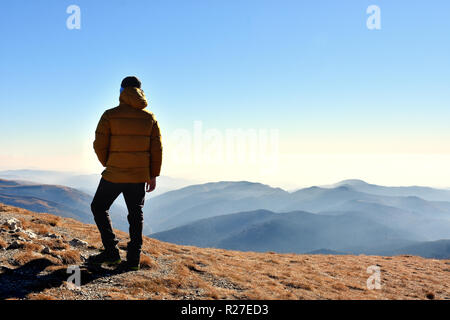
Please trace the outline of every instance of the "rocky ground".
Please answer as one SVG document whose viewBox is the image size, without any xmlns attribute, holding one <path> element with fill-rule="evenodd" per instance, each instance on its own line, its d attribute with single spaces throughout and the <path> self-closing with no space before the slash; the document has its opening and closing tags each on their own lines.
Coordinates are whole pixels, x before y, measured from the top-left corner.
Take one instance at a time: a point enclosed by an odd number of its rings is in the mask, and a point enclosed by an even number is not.
<svg viewBox="0 0 450 320">
<path fill-rule="evenodd" d="M 81 223 L 75 220 L 30 211 L 0 204 L 0 299 L 245 299 L 450 299 L 450 260 L 438 260 L 409 256 L 384 257 L 360 255 L 356 256 L 308 255 L 244 252 L 174 245 L 145 237 L 140 271 L 125 272 L 118 268 L 101 267 L 93 270 L 85 264 L 87 257 L 100 251 L 101 243 L 95 226 Z M 367 269 L 380 269 L 380 289 L 370 289 L 367 285 L 370 274 Z M 79 269 L 81 282 L 77 287 L 69 278 L 75 269 Z M 121 248 L 126 249 L 127 233 L 117 231 Z M 369 280 L 369 284 L 376 284 Z"/>
</svg>

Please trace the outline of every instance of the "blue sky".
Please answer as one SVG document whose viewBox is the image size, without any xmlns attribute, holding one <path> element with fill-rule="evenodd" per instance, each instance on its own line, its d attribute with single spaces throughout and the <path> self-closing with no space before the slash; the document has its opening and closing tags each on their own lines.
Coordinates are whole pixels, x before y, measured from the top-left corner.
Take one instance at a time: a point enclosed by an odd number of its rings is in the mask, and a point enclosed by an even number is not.
<svg viewBox="0 0 450 320">
<path fill-rule="evenodd" d="M 117 105 L 120 81 L 125 76 L 133 74 L 140 78 L 150 101 L 150 108 L 157 116 L 170 150 L 170 134 L 181 127 L 191 131 L 194 121 L 201 120 L 205 127 L 223 130 L 230 128 L 273 128 L 279 131 L 281 154 L 292 159 L 303 154 L 331 153 L 347 156 L 354 154 L 404 154 L 445 156 L 449 154 L 450 72 L 450 1 L 440 1 L 332 1 L 203 0 L 181 1 L 19 1 L 2 2 L 0 25 L 2 40 L 0 91 L 0 168 L 32 167 L 91 172 L 100 170 L 91 149 L 95 126 L 102 112 Z M 212 167 L 205 173 L 202 167 L 177 167 L 167 162 L 163 174 L 181 176 L 187 171 L 196 176 L 203 174 L 202 180 L 233 179 L 265 180 L 274 183 L 291 182 L 287 171 L 279 171 L 277 180 L 256 174 L 246 176 L 246 169 Z M 366 29 L 367 7 L 373 3 L 381 8 L 381 30 Z M 81 30 L 66 29 L 67 8 L 72 3 L 81 8 Z M 381 182 L 397 184 L 409 183 L 408 172 L 392 178 L 397 163 Z M 338 167 L 327 169 L 379 180 L 369 165 L 361 173 Z M 417 177 L 417 183 L 445 184 L 442 167 L 430 181 Z M 342 176 L 330 174 L 316 179 L 327 183 Z M 292 160 L 280 165 L 291 170 L 297 161 Z M 310 163 L 307 172 L 324 170 Z M 317 181 L 311 175 L 302 184 L 313 184 Z M 424 170 L 421 166 L 407 168 L 412 172 Z M 300 172 L 297 181 L 306 177 Z"/>
</svg>

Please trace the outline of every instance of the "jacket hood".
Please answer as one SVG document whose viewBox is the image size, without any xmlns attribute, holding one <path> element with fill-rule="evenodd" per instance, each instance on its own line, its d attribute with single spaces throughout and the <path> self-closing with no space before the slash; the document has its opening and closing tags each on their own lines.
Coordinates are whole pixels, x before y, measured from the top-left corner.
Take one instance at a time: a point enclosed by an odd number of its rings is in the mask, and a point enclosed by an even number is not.
<svg viewBox="0 0 450 320">
<path fill-rule="evenodd" d="M 143 90 L 135 87 L 126 87 L 121 93 L 119 98 L 120 104 L 125 104 L 134 107 L 134 108 L 143 109 L 148 105 L 148 103 Z"/>
</svg>

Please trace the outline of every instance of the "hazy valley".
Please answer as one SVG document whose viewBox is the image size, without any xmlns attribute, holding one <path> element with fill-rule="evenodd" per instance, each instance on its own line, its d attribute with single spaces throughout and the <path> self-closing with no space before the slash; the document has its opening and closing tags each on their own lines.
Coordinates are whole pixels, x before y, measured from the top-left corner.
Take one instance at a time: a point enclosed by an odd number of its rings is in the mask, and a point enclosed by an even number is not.
<svg viewBox="0 0 450 320">
<path fill-rule="evenodd" d="M 413 254 L 425 257 L 444 259 L 450 256 L 450 191 L 425 187 L 389 187 L 372 185 L 360 180 L 346 180 L 333 185 L 300 189 L 292 192 L 262 184 L 244 181 L 236 182 L 214 182 L 171 189 L 186 182 L 166 177 L 161 182 L 162 187 L 170 191 L 148 198 L 144 210 L 144 232 L 155 239 L 179 244 L 247 251 L 291 253 L 314 253 L 335 252 L 339 254 L 369 254 L 382 255 Z M 0 176 L 16 176 L 20 181 L 0 179 L 0 202 L 39 212 L 45 212 L 65 217 L 73 218 L 86 223 L 93 223 L 90 207 L 92 195 L 72 187 L 39 183 L 43 181 L 78 180 L 79 176 L 72 177 L 55 172 L 51 174 L 38 171 L 8 171 Z M 114 227 L 124 231 L 128 231 L 127 210 L 120 200 L 110 210 Z M 92 176 L 84 182 L 84 191 L 92 183 L 95 189 L 98 179 Z M 32 182 L 24 176 L 27 172 L 38 181 Z"/>
</svg>

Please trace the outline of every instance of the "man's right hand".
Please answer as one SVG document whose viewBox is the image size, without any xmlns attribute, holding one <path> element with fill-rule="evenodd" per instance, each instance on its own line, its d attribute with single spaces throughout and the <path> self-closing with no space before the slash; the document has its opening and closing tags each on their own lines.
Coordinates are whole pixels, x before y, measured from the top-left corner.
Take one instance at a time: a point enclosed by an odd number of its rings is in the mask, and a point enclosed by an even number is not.
<svg viewBox="0 0 450 320">
<path fill-rule="evenodd" d="M 155 190 L 156 186 L 156 178 L 157 177 L 153 178 L 148 181 L 146 181 L 145 187 L 145 191 L 148 192 L 153 192 L 151 191 Z"/>
</svg>

